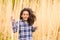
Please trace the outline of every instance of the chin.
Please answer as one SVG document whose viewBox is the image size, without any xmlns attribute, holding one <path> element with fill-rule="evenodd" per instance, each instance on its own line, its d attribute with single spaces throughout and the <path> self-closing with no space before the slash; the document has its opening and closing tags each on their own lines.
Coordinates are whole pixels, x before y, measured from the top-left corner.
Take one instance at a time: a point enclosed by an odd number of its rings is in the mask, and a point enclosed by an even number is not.
<svg viewBox="0 0 60 40">
<path fill-rule="evenodd" d="M 27 21 L 27 19 L 23 19 L 26 21 Z"/>
<path fill-rule="evenodd" d="M 29 19 L 22 19 L 26 21 Z"/>
</svg>

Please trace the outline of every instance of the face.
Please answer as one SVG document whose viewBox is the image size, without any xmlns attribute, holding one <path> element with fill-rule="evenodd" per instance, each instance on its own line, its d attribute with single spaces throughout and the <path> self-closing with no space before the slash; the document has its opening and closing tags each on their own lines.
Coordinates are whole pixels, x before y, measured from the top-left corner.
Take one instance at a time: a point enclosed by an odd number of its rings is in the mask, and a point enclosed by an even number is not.
<svg viewBox="0 0 60 40">
<path fill-rule="evenodd" d="M 29 12 L 27 11 L 23 11 L 23 14 L 21 16 L 23 20 L 27 21 L 29 17 Z"/>
</svg>

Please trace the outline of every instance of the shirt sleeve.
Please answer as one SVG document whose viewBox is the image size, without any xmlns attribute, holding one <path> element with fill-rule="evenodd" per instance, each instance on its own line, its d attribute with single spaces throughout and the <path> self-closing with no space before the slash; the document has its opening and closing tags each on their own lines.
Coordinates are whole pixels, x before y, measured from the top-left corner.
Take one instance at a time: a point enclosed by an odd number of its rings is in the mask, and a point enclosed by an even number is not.
<svg viewBox="0 0 60 40">
<path fill-rule="evenodd" d="M 35 32 L 36 28 L 37 27 L 33 27 L 32 25 L 32 32 Z"/>
<path fill-rule="evenodd" d="M 12 22 L 12 25 L 13 33 L 17 32 L 18 28 L 18 22 L 14 23 L 16 22 Z"/>
</svg>

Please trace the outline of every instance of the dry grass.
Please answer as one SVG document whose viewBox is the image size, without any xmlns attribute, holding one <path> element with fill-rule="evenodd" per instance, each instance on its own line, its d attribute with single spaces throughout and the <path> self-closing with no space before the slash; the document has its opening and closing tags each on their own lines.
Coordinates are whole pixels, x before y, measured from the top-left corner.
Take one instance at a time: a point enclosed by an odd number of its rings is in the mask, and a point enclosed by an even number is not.
<svg viewBox="0 0 60 40">
<path fill-rule="evenodd" d="M 0 0 L 0 40 L 14 40 L 12 39 L 17 40 L 18 36 L 17 38 L 18 33 L 13 34 L 11 23 L 11 20 L 10 19 L 12 15 L 13 17 L 16 21 L 19 20 L 19 17 L 21 9 L 25 8 L 23 7 L 28 7 L 32 8 L 33 12 L 34 11 L 37 18 L 37 19 L 34 25 L 37 25 L 38 26 L 36 32 L 33 33 L 33 40 L 60 40 L 60 30 L 59 32 L 60 28 L 60 1 L 58 0 L 31 0 L 33 1 L 29 0 Z"/>
</svg>

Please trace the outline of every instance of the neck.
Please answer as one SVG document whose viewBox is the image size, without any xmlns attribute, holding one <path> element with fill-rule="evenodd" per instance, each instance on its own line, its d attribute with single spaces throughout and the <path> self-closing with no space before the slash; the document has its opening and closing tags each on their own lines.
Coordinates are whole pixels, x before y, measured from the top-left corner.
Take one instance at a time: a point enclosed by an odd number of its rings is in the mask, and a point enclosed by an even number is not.
<svg viewBox="0 0 60 40">
<path fill-rule="evenodd" d="M 21 19 L 25 22 L 27 22 L 27 20 L 25 20 Z"/>
</svg>

